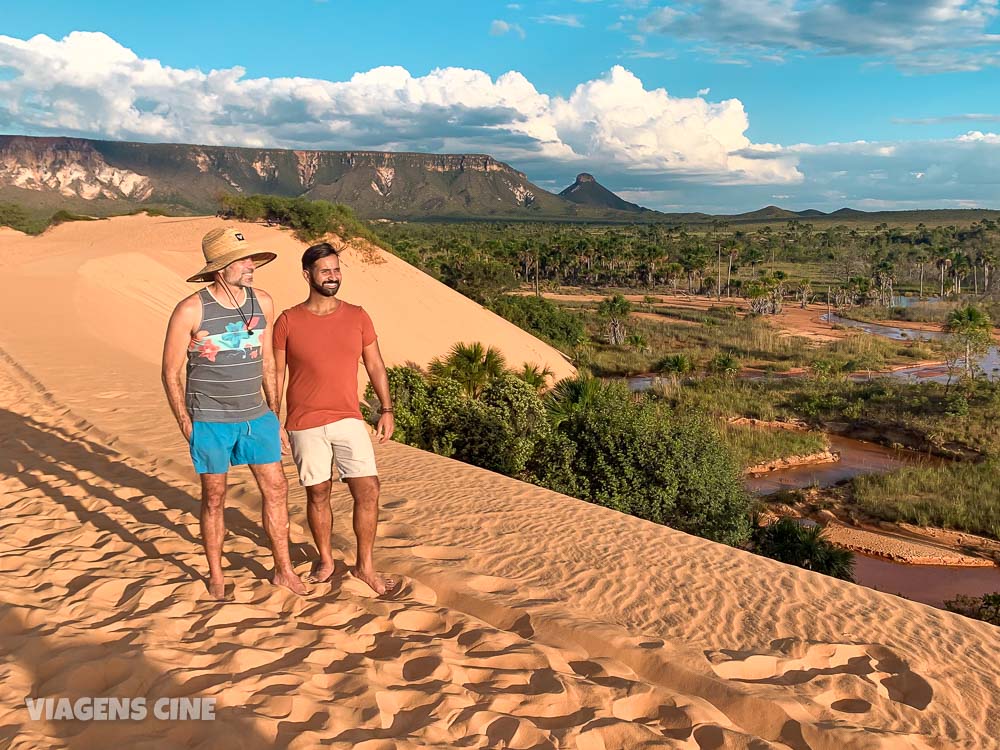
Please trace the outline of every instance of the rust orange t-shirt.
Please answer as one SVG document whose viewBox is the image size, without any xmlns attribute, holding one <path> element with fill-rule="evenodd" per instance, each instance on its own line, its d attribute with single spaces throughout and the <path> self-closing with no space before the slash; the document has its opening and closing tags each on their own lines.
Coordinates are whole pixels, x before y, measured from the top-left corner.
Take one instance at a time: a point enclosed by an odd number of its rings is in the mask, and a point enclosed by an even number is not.
<svg viewBox="0 0 1000 750">
<path fill-rule="evenodd" d="M 291 430 L 309 429 L 347 418 L 361 418 L 358 395 L 358 366 L 363 347 L 377 340 L 371 319 L 362 307 L 341 301 L 335 312 L 323 316 L 312 313 L 301 304 L 284 311 L 276 320 L 273 332 L 274 349 L 285 351 L 288 374 L 286 429 Z"/>
</svg>

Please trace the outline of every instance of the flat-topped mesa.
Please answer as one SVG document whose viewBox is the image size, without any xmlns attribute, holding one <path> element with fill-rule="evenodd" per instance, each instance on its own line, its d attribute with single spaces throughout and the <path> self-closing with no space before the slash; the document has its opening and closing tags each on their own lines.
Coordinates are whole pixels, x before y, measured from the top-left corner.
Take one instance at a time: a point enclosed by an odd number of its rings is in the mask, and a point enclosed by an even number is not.
<svg viewBox="0 0 1000 750">
<path fill-rule="evenodd" d="M 511 217 L 542 212 L 558 216 L 574 215 L 575 206 L 531 184 L 525 174 L 486 154 L 442 154 L 356 150 L 334 151 L 100 141 L 65 137 L 0 136 L 0 200 L 10 200 L 29 207 L 52 201 L 45 194 L 57 193 L 62 206 L 94 214 L 120 213 L 145 204 L 179 209 L 187 212 L 215 213 L 219 193 L 262 194 L 327 200 L 348 205 L 363 217 Z"/>
</svg>

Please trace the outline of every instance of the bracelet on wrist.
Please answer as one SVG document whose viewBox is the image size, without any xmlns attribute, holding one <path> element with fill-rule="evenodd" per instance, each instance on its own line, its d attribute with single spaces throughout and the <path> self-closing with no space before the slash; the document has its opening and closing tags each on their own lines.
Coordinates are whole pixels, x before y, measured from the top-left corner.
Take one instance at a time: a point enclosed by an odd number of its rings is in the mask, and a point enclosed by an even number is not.
<svg viewBox="0 0 1000 750">
<path fill-rule="evenodd" d="M 384 407 L 380 409 L 380 413 L 383 414 L 390 413 L 394 413 L 394 411 L 392 407 L 384 408 Z"/>
</svg>

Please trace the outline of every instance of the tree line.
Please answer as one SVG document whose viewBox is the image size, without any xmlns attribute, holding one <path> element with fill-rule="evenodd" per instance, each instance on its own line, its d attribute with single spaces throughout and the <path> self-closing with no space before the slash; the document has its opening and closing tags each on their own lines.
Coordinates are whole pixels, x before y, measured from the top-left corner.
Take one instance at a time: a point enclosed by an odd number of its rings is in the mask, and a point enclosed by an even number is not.
<svg viewBox="0 0 1000 750">
<path fill-rule="evenodd" d="M 401 256 L 472 296 L 487 299 L 516 286 L 571 286 L 663 289 L 694 294 L 749 298 L 762 312 L 774 312 L 787 297 L 804 304 L 826 291 L 807 278 L 791 279 L 777 266 L 792 263 L 821 263 L 826 276 L 837 280 L 830 292 L 839 307 L 872 303 L 889 307 L 898 284 L 906 283 L 922 296 L 996 292 L 995 268 L 1000 257 L 1000 225 L 989 218 L 964 227 L 929 227 L 921 223 L 911 230 L 880 224 L 868 228 L 830 227 L 819 229 L 806 222 L 791 221 L 782 227 L 768 225 L 752 230 L 733 228 L 719 221 L 704 229 L 658 224 L 608 227 L 596 226 L 510 223 L 472 224 L 388 223 L 377 228 Z"/>
</svg>

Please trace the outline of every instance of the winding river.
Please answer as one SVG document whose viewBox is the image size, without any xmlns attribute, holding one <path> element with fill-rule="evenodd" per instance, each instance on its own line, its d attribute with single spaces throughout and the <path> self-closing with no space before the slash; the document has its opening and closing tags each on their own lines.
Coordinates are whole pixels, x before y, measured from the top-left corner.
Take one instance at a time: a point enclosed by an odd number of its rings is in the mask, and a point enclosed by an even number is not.
<svg viewBox="0 0 1000 750">
<path fill-rule="evenodd" d="M 947 335 L 940 331 L 927 331 L 858 321 L 832 314 L 822 316 L 825 321 L 853 328 L 896 341 L 917 340 L 930 341 L 944 339 Z M 950 377 L 946 366 L 942 365 L 921 366 L 899 369 L 887 374 L 891 377 L 906 380 L 913 380 L 947 382 Z M 985 354 L 976 360 L 978 367 L 990 378 L 1000 377 L 1000 347 L 994 345 L 989 348 Z M 959 370 L 964 367 L 964 363 L 958 363 Z M 951 376 L 953 380 L 959 373 L 952 373 Z"/>
<path fill-rule="evenodd" d="M 767 495 L 781 490 L 814 487 L 828 487 L 862 474 L 884 473 L 908 466 L 939 463 L 943 460 L 910 450 L 893 449 L 877 444 L 831 434 L 827 436 L 831 449 L 841 455 L 838 462 L 802 466 L 776 470 L 761 475 L 747 477 L 744 484 L 757 495 Z"/>
<path fill-rule="evenodd" d="M 1000 566 L 977 568 L 904 564 L 855 554 L 855 578 L 859 584 L 937 607 L 959 594 L 976 597 L 987 593 L 1000 592 Z M 829 434 L 830 447 L 841 454 L 838 462 L 777 470 L 760 476 L 746 478 L 746 486 L 757 495 L 766 495 L 785 489 L 831 486 L 859 475 L 889 472 L 903 467 L 943 461 L 914 451 L 891 449 L 877 444 Z M 831 314 L 829 322 L 853 328 L 897 341 L 942 339 L 947 334 L 937 331 L 926 331 L 858 321 Z M 944 365 L 923 365 L 893 371 L 884 375 L 909 381 L 947 382 L 950 374 Z M 976 363 L 989 378 L 1000 378 L 1000 347 L 993 345 Z M 627 379 L 631 391 L 649 390 L 657 379 L 654 375 Z"/>
</svg>

